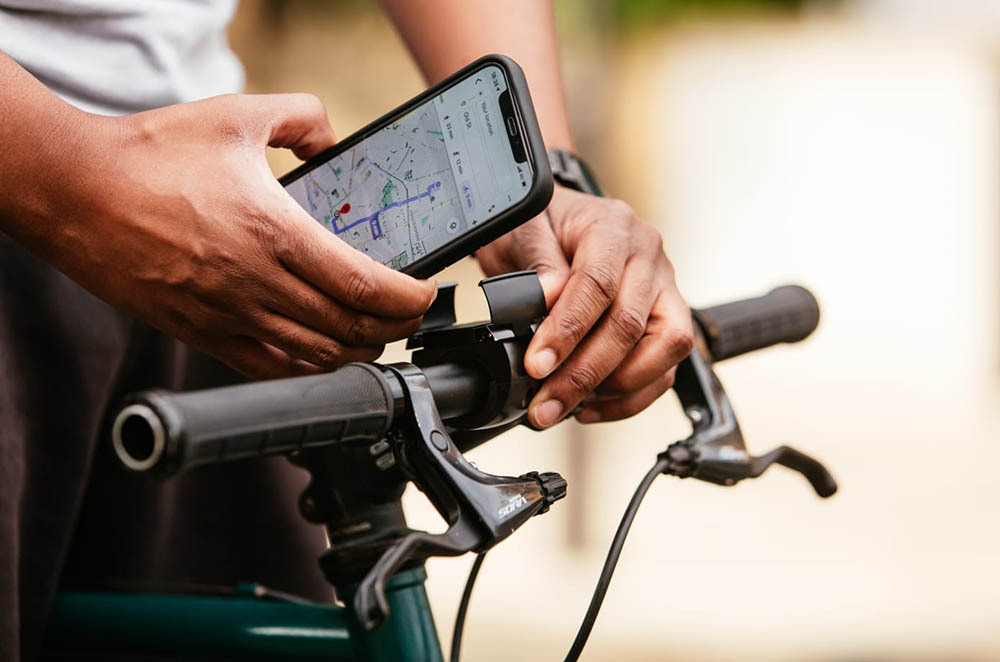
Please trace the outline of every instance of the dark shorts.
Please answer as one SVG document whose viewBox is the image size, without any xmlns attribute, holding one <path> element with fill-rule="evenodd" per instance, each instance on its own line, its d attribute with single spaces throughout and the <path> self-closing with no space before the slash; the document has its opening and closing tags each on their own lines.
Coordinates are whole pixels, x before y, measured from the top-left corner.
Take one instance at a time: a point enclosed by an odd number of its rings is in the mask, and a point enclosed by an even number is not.
<svg viewBox="0 0 1000 662">
<path fill-rule="evenodd" d="M 250 580 L 315 599 L 329 599 L 330 593 L 314 560 L 325 547 L 323 531 L 298 519 L 295 502 L 307 476 L 280 457 L 201 469 L 164 482 L 128 473 L 115 462 L 107 430 L 109 410 L 129 391 L 153 387 L 188 389 L 223 384 L 237 379 L 230 370 L 114 310 L 0 233 L 0 660 L 30 659 L 40 646 L 53 597 L 60 586 L 98 586 L 133 582 L 225 585 Z"/>
</svg>

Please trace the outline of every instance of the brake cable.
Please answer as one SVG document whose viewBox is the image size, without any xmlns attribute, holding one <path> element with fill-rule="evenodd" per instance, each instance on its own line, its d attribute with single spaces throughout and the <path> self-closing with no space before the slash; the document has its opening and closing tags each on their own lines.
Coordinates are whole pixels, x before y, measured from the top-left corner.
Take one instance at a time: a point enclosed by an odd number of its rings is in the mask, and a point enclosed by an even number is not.
<svg viewBox="0 0 1000 662">
<path fill-rule="evenodd" d="M 449 658 L 451 662 L 459 662 L 461 645 L 466 617 L 473 589 L 487 552 L 482 552 L 477 555 L 469 573 L 463 592 L 457 614 L 453 632 Z"/>
<path fill-rule="evenodd" d="M 584 649 L 601 608 L 622 551 L 625 541 L 641 503 L 655 479 L 667 469 L 668 463 L 667 459 L 659 459 L 643 478 L 632 497 L 615 534 L 603 566 L 588 608 L 571 647 L 565 658 L 565 662 L 576 662 Z M 464 627 L 472 592 L 486 553 L 478 554 L 469 572 L 457 613 L 451 644 L 450 662 L 460 662 L 460 651 Z"/>
<path fill-rule="evenodd" d="M 583 651 L 602 605 L 623 548 L 625 541 L 641 503 L 655 479 L 667 469 L 668 463 L 667 459 L 659 459 L 644 477 L 635 491 L 621 520 L 614 536 L 587 611 L 564 662 L 576 662 Z"/>
</svg>

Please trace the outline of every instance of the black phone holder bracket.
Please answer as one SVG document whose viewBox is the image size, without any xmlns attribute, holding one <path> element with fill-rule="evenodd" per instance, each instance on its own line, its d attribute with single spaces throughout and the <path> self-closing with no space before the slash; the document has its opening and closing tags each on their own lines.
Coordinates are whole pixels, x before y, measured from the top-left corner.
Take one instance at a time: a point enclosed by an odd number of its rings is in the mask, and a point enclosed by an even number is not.
<svg viewBox="0 0 1000 662">
<path fill-rule="evenodd" d="M 438 366 L 451 363 L 472 367 L 483 373 L 488 389 L 483 405 L 474 412 L 447 421 L 461 450 L 467 450 L 524 421 L 527 407 L 541 383 L 524 371 L 524 353 L 538 326 L 547 313 L 545 297 L 535 271 L 521 271 L 485 279 L 479 283 L 489 306 L 491 321 L 454 325 L 454 283 L 440 286 L 438 298 L 425 318 L 424 326 L 408 340 L 407 349 L 415 350 L 411 359 L 416 366 Z"/>
</svg>

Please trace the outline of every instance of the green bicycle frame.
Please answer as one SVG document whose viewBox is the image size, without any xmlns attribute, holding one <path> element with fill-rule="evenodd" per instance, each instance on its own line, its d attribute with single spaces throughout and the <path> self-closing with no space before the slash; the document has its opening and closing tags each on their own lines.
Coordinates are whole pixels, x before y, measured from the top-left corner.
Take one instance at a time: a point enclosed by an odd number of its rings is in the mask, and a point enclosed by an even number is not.
<svg viewBox="0 0 1000 662">
<path fill-rule="evenodd" d="M 386 584 L 391 613 L 384 625 L 368 633 L 356 621 L 349 606 L 304 604 L 242 595 L 208 597 L 181 595 L 119 592 L 63 592 L 57 596 L 42 656 L 45 660 L 110 660 L 121 661 L 200 660 L 248 660 L 406 662 L 441 662 L 442 654 L 424 584 L 427 575 L 423 567 L 398 573 Z M 341 597 L 350 605 L 354 592 L 346 590 Z"/>
</svg>

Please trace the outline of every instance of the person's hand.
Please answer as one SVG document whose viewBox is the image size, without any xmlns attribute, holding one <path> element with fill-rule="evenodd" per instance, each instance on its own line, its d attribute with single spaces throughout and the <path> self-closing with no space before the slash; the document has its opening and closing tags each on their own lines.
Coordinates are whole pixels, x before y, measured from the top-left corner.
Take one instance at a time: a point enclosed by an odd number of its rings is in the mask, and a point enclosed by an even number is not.
<svg viewBox="0 0 1000 662">
<path fill-rule="evenodd" d="M 417 280 L 384 267 L 329 233 L 297 204 L 277 182 L 264 159 L 266 146 L 289 148 L 304 160 L 336 142 L 322 104 L 313 95 L 229 95 L 118 118 L 105 118 L 79 113 L 81 126 L 62 129 L 73 136 L 74 149 L 38 168 L 46 182 L 33 209 L 39 220 L 17 238 L 73 279 L 114 306 L 257 379 L 327 370 L 349 361 L 375 359 L 385 343 L 412 334 L 435 295 L 435 282 Z"/>
<path fill-rule="evenodd" d="M 673 268 L 663 251 L 660 233 L 639 219 L 627 204 L 616 200 L 593 197 L 558 186 L 546 212 L 479 251 L 477 257 L 486 274 L 493 275 L 521 269 L 537 269 L 550 311 L 526 351 L 525 368 L 532 377 L 546 380 L 529 406 L 529 420 L 539 428 L 555 424 L 582 401 L 586 402 L 576 418 L 585 423 L 622 419 L 643 410 L 673 385 L 675 367 L 693 348 L 693 332 L 690 312 L 676 288 Z"/>
</svg>

